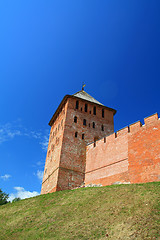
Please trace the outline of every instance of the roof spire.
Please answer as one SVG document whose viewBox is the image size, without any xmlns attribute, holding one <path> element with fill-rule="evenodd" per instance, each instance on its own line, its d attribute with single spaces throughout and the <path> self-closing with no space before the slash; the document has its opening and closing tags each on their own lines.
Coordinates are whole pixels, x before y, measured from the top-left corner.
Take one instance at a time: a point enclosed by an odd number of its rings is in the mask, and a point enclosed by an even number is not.
<svg viewBox="0 0 160 240">
<path fill-rule="evenodd" d="M 84 91 L 84 87 L 86 86 L 86 83 L 85 85 L 83 81 L 82 87 L 82 91 Z"/>
</svg>

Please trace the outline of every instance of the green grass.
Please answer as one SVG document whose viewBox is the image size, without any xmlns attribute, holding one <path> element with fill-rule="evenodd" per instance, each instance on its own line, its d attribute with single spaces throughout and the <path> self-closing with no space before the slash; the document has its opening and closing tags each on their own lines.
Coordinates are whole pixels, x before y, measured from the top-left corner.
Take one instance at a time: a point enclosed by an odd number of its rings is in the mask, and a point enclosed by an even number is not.
<svg viewBox="0 0 160 240">
<path fill-rule="evenodd" d="M 21 239 L 25 240 L 48 239 L 68 240 L 73 239 L 116 239 L 135 239 L 160 239 L 159 230 L 159 218 L 160 208 L 159 204 L 160 188 L 160 182 L 152 183 L 128 185 L 114 185 L 105 187 L 93 188 L 84 188 L 73 190 L 58 192 L 39 196 L 0 206 L 0 239 L 3 240 Z"/>
</svg>

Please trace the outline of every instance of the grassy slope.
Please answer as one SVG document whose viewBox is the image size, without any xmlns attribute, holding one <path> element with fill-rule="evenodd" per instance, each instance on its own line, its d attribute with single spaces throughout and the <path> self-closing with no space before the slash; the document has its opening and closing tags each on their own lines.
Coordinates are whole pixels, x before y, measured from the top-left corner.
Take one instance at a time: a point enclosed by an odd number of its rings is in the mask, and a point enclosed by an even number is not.
<svg viewBox="0 0 160 240">
<path fill-rule="evenodd" d="M 0 239 L 10 240 L 15 239 L 17 240 L 22 239 L 74 239 L 124 239 L 159 239 L 158 230 L 159 232 L 159 210 L 158 201 L 160 190 L 160 182 L 154 183 L 128 185 L 118 185 L 96 188 L 86 188 L 69 191 L 58 192 L 39 196 L 14 203 L 0 206 Z"/>
</svg>

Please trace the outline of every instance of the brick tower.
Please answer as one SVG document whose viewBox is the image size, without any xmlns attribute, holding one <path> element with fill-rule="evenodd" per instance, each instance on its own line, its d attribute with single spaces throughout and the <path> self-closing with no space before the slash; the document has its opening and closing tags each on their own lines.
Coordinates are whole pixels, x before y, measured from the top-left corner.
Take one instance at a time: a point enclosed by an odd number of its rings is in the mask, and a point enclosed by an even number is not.
<svg viewBox="0 0 160 240">
<path fill-rule="evenodd" d="M 66 95 L 63 99 L 50 121 L 49 124 L 51 127 L 50 135 L 45 166 L 43 180 L 42 185 L 41 194 L 62 190 L 68 189 L 72 189 L 81 185 L 84 181 L 85 170 L 86 146 L 89 143 L 93 142 L 114 132 L 114 124 L 113 117 L 116 112 L 116 110 L 106 107 L 91 96 L 82 89 L 82 90 L 72 95 Z"/>
</svg>

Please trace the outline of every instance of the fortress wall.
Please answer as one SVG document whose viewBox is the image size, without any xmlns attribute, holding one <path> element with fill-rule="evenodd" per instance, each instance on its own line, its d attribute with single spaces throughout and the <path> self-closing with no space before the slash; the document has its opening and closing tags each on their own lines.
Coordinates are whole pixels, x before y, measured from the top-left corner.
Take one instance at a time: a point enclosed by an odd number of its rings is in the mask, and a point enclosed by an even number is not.
<svg viewBox="0 0 160 240">
<path fill-rule="evenodd" d="M 111 135 L 98 141 L 97 142 L 87 146 L 86 159 L 86 165 L 85 184 L 93 183 L 98 184 L 107 185 L 112 184 L 118 181 L 123 182 L 129 182 L 128 171 L 128 127 L 127 127 Z"/>
<path fill-rule="evenodd" d="M 142 127 L 142 123 L 139 121 L 107 137 L 87 146 L 86 153 L 86 170 L 85 181 L 86 185 L 92 183 L 98 184 L 107 185 L 113 184 L 117 182 L 122 183 L 130 182 L 131 183 L 138 183 L 156 181 L 160 181 L 160 122 L 157 113 L 144 119 L 145 124 Z"/>
<path fill-rule="evenodd" d="M 158 115 L 157 113 L 153 115 L 144 119 L 145 124 L 142 126 L 141 124 L 137 123 L 138 126 L 139 124 L 139 130 L 137 125 L 137 131 L 135 131 L 134 127 L 136 127 L 136 123 L 135 126 L 131 125 L 130 128 L 130 132 L 128 140 L 129 140 L 128 145 L 128 153 L 129 157 L 128 160 L 129 164 L 129 168 L 130 182 L 133 183 L 139 183 L 148 182 L 159 181 L 160 179 L 160 120 L 158 119 Z"/>
</svg>

